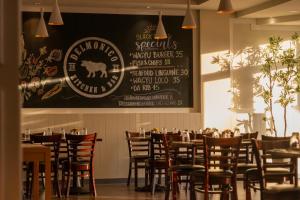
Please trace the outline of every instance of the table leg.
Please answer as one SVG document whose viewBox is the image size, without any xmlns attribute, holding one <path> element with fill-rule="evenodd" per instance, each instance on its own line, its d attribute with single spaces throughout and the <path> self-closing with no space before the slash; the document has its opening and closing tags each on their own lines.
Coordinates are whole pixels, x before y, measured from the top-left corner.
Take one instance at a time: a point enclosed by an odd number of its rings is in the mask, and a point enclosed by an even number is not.
<svg viewBox="0 0 300 200">
<path fill-rule="evenodd" d="M 136 190 L 138 186 L 138 162 L 139 161 L 135 160 L 134 165 L 134 177 L 135 175 L 134 180 L 135 181 L 134 184 Z"/>
<path fill-rule="evenodd" d="M 50 152 L 48 153 L 46 153 L 45 166 L 45 200 L 50 200 L 51 198 L 51 185 L 52 187 L 51 182 L 51 157 Z"/>
<path fill-rule="evenodd" d="M 35 160 L 33 163 L 33 189 L 32 194 L 33 200 L 39 200 L 39 161 Z"/>
<path fill-rule="evenodd" d="M 295 158 L 295 168 L 296 166 L 295 173 L 295 187 L 298 187 L 298 158 Z"/>
</svg>

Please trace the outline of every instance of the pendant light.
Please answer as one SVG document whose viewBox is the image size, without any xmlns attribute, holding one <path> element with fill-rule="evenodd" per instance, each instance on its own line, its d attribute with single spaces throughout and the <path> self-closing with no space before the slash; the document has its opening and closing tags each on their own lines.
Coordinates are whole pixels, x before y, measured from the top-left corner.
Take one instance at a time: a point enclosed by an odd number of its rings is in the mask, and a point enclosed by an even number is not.
<svg viewBox="0 0 300 200">
<path fill-rule="evenodd" d="M 195 29 L 196 27 L 196 25 L 192 11 L 190 7 L 190 0 L 187 0 L 187 8 L 186 13 L 184 18 L 183 23 L 181 27 L 183 29 Z"/>
<path fill-rule="evenodd" d="M 167 36 L 162 20 L 162 11 L 160 11 L 159 14 L 159 18 L 157 27 L 156 32 L 154 36 L 154 38 L 159 40 L 160 39 L 166 39 L 167 37 Z"/>
<path fill-rule="evenodd" d="M 218 9 L 217 13 L 222 14 L 230 14 L 234 12 L 234 9 L 232 7 L 231 0 L 220 0 L 219 8 Z"/>
<path fill-rule="evenodd" d="M 41 7 L 40 18 L 37 29 L 35 36 L 36 37 L 47 37 L 49 36 L 48 33 L 44 19 L 44 9 L 42 8 Z"/>
<path fill-rule="evenodd" d="M 62 18 L 60 10 L 58 3 L 58 0 L 54 0 L 54 2 L 51 15 L 50 16 L 48 24 L 51 25 L 62 25 L 64 24 Z"/>
</svg>

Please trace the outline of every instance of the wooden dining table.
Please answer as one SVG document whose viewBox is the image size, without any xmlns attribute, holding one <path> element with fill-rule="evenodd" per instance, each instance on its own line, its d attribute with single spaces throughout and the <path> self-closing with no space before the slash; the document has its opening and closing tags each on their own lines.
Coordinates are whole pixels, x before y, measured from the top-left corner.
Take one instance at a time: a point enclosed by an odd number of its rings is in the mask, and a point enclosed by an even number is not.
<svg viewBox="0 0 300 200">
<path fill-rule="evenodd" d="M 33 144 L 29 137 L 25 139 L 22 139 L 23 161 L 33 161 L 34 163 L 34 172 L 33 176 L 34 180 L 33 187 L 33 200 L 37 199 L 38 200 L 39 198 L 39 187 L 38 180 L 39 174 L 38 176 L 39 170 L 39 161 L 46 161 L 43 159 L 48 159 L 48 155 L 49 157 L 50 161 L 50 169 L 48 166 L 50 172 L 45 171 L 45 176 L 49 173 L 50 173 L 50 178 L 46 179 L 50 181 L 49 185 L 50 189 L 46 187 L 45 193 L 46 195 L 45 200 L 51 199 L 51 154 L 51 150 L 47 147 L 41 144 Z M 73 180 L 73 185 L 71 188 L 71 194 L 83 194 L 88 193 L 87 191 L 80 189 L 79 188 L 77 184 L 77 177 L 78 176 L 74 175 Z M 102 142 L 102 138 L 96 138 L 96 142 Z M 61 142 L 66 144 L 66 140 L 62 138 Z M 67 154 L 67 153 L 66 149 L 65 151 L 64 151 L 59 152 L 63 154 Z M 45 170 L 48 168 L 45 165 Z M 48 153 L 48 149 L 49 151 L 49 156 Z M 36 180 L 37 182 L 34 181 Z"/>
<path fill-rule="evenodd" d="M 33 186 L 32 199 L 34 200 L 38 200 L 40 199 L 39 188 L 39 163 L 44 161 L 45 165 L 45 200 L 50 200 L 51 198 L 51 152 L 50 148 L 40 144 L 21 144 L 21 146 L 23 157 L 23 161 L 32 162 L 33 162 Z"/>
</svg>

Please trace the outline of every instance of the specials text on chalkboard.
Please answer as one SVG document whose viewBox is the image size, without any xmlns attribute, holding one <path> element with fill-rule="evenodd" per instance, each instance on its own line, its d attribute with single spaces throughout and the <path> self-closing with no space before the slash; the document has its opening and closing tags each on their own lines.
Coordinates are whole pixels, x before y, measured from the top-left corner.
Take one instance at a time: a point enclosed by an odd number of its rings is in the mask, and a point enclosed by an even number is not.
<svg viewBox="0 0 300 200">
<path fill-rule="evenodd" d="M 137 108 L 155 107 L 166 108 L 188 108 L 193 107 L 193 97 L 192 32 L 179 28 L 184 17 L 172 16 L 164 16 L 163 20 L 168 37 L 164 40 L 155 40 L 154 36 L 159 16 L 102 14 L 63 13 L 64 26 L 47 26 L 50 38 L 34 38 L 35 31 L 39 18 L 39 13 L 23 12 L 23 32 L 24 44 L 21 44 L 22 56 L 21 64 L 19 68 L 20 74 L 20 90 L 23 102 L 23 107 L 28 108 Z M 48 21 L 49 15 L 45 14 L 45 20 Z"/>
</svg>

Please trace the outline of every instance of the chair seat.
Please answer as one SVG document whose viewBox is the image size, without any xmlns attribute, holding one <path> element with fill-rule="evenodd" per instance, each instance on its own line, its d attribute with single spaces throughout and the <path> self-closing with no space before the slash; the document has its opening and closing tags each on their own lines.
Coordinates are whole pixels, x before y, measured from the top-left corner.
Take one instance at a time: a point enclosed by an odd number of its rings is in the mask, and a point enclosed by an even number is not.
<svg viewBox="0 0 300 200">
<path fill-rule="evenodd" d="M 209 176 L 216 177 L 224 178 L 229 177 L 229 178 L 232 177 L 233 173 L 234 174 L 231 170 L 215 169 L 209 169 Z M 203 174 L 204 176 L 205 170 L 203 167 L 202 169 L 198 169 L 198 170 L 194 172 L 197 174 L 201 175 Z"/>
<path fill-rule="evenodd" d="M 151 166 L 155 168 L 165 169 L 166 167 L 166 160 L 162 159 L 157 159 L 155 160 L 149 159 L 147 160 L 146 161 L 146 165 L 147 167 L 151 167 Z"/>
<path fill-rule="evenodd" d="M 232 177 L 233 173 L 231 170 L 225 170 L 225 171 L 221 169 L 211 169 L 209 170 L 209 174 L 210 176 L 219 177 Z"/>
<path fill-rule="evenodd" d="M 251 168 L 246 170 L 245 175 L 247 179 L 247 181 L 252 182 L 258 182 L 259 180 L 258 173 L 258 169 L 256 168 Z"/>
<path fill-rule="evenodd" d="M 267 184 L 266 190 L 271 190 L 275 191 L 278 190 L 282 191 L 285 190 L 285 191 L 297 189 L 300 191 L 300 187 L 295 187 L 295 185 L 293 184 Z"/>
<path fill-rule="evenodd" d="M 277 167 L 275 168 L 267 168 L 266 172 L 269 173 L 267 172 L 273 173 L 277 173 L 275 174 L 280 173 L 288 173 L 290 170 L 286 168 L 283 168 Z"/>
<path fill-rule="evenodd" d="M 149 156 L 147 155 L 133 155 L 131 158 L 131 160 L 134 160 L 132 161 L 137 160 L 145 160 L 149 158 Z"/>
<path fill-rule="evenodd" d="M 258 166 L 254 163 L 238 163 L 237 166 L 238 169 L 246 169 L 255 168 Z"/>
<path fill-rule="evenodd" d="M 170 171 L 191 171 L 204 169 L 204 166 L 200 165 L 183 164 L 182 164 L 178 165 L 174 165 L 170 167 L 169 168 Z"/>
<path fill-rule="evenodd" d="M 248 169 L 252 169 L 257 167 L 257 165 L 253 163 L 238 163 L 237 166 L 237 174 L 240 175 L 244 175 Z"/>
<path fill-rule="evenodd" d="M 295 186 L 291 184 L 276 184 L 274 185 L 269 186 L 263 191 L 262 195 L 264 199 L 265 200 L 281 200 L 283 199 L 296 200 L 300 199 L 300 188 Z"/>
</svg>

